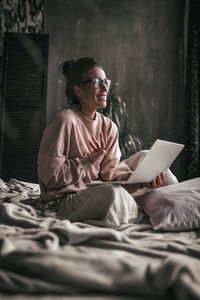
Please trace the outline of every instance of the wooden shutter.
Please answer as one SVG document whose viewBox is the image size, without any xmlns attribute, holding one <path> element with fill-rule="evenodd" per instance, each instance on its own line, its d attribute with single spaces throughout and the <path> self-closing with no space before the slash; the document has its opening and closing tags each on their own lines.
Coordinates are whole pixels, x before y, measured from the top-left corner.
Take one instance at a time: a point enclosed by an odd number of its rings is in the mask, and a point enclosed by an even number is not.
<svg viewBox="0 0 200 300">
<path fill-rule="evenodd" d="M 48 35 L 29 34 L 19 33 L 5 33 L 4 50 L 3 73 L 3 102 L 1 106 L 1 155 L 0 159 L 1 165 L 0 170 L 2 178 L 7 181 L 12 178 L 32 182 L 38 182 L 37 175 L 37 156 L 40 142 L 45 123 L 46 101 L 47 64 L 48 58 Z"/>
</svg>

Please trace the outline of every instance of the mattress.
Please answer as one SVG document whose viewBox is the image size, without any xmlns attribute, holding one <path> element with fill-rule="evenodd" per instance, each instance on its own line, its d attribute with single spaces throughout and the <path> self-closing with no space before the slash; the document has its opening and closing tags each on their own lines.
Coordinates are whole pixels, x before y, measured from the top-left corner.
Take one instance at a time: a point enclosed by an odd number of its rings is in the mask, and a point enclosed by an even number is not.
<svg viewBox="0 0 200 300">
<path fill-rule="evenodd" d="M 200 234 L 199 229 L 186 231 L 172 232 L 157 231 L 153 230 L 148 216 L 141 210 L 135 222 L 118 226 L 98 226 L 84 222 L 71 222 L 67 219 L 45 216 L 39 205 L 39 185 L 13 179 L 8 182 L 0 181 L 0 299 L 10 300 L 41 299 L 47 300 L 68 299 L 97 299 L 101 300 L 110 299 L 189 299 L 200 299 Z"/>
</svg>

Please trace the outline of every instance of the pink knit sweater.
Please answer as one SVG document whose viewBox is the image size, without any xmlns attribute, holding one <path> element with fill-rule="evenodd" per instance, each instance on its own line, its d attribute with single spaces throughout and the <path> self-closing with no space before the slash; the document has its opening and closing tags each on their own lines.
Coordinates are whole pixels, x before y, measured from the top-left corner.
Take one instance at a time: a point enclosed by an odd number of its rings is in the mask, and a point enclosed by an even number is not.
<svg viewBox="0 0 200 300">
<path fill-rule="evenodd" d="M 87 188 L 86 184 L 94 180 L 110 181 L 115 180 L 126 180 L 132 172 L 126 163 L 120 161 L 121 154 L 118 143 L 118 130 L 115 124 L 108 118 L 97 112 L 94 120 L 88 119 L 75 108 L 64 110 L 58 114 L 52 124 L 45 129 L 41 142 L 38 157 L 38 173 L 41 192 L 41 200 L 49 200 L 57 198 L 68 192 L 72 192 L 82 190 Z M 101 156 L 95 163 L 91 164 L 87 156 L 93 151 L 88 141 L 94 136 L 99 141 L 100 132 L 103 132 L 105 143 L 113 136 L 112 142 L 105 156 Z"/>
</svg>

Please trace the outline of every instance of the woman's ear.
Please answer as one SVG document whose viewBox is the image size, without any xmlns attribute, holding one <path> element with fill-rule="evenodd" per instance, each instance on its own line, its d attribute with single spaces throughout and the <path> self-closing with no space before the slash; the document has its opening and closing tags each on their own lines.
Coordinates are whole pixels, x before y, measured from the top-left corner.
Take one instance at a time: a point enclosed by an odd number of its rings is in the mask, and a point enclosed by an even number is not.
<svg viewBox="0 0 200 300">
<path fill-rule="evenodd" d="M 74 85 L 73 87 L 75 95 L 79 98 L 80 96 L 80 87 L 78 85 Z"/>
</svg>

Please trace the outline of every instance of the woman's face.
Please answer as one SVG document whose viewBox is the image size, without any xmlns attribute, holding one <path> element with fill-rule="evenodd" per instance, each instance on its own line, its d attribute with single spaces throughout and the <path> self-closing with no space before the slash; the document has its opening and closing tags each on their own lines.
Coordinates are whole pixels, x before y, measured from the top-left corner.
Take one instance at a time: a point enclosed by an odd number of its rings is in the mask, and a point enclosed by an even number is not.
<svg viewBox="0 0 200 300">
<path fill-rule="evenodd" d="M 107 99 L 108 89 L 105 84 L 101 84 L 99 88 L 95 88 L 92 81 L 87 81 L 89 82 L 84 83 L 79 86 L 75 86 L 75 91 L 78 97 L 82 107 L 84 106 L 86 108 L 91 111 L 96 111 L 97 109 L 106 107 L 106 103 Z M 103 80 L 107 78 L 106 77 L 105 73 L 102 69 L 98 67 L 94 67 L 83 74 L 82 82 L 95 78 L 99 78 Z"/>
</svg>

